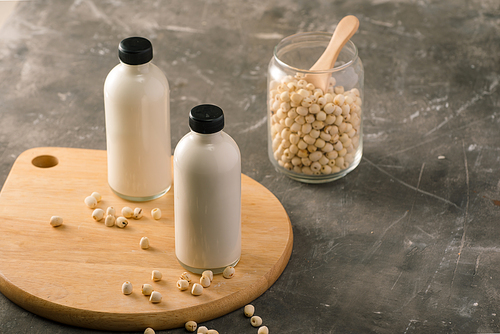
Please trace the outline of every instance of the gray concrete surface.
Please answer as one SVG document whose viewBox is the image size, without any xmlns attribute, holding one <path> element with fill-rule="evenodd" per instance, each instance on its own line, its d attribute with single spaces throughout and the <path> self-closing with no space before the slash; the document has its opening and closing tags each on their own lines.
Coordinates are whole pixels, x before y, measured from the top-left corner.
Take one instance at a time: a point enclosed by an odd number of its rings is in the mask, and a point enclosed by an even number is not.
<svg viewBox="0 0 500 334">
<path fill-rule="evenodd" d="M 123 37 L 142 34 L 155 44 L 155 63 L 166 72 L 171 84 L 172 133 L 173 146 L 187 131 L 187 113 L 192 106 L 206 102 L 218 104 L 227 112 L 227 131 L 241 147 L 244 173 L 274 192 L 289 214 L 295 235 L 294 250 L 288 266 L 277 282 L 253 303 L 272 333 L 500 333 L 500 100 L 499 96 L 500 62 L 500 2 L 491 0 L 306 0 L 204 1 L 199 0 L 145 1 L 40 0 L 20 2 L 0 33 L 0 185 L 4 181 L 18 154 L 37 145 L 106 149 L 102 87 L 106 74 L 117 63 L 116 46 Z M 359 32 L 353 37 L 365 66 L 364 157 L 359 167 L 345 178 L 330 184 L 308 185 L 295 182 L 275 172 L 268 159 L 265 116 L 267 63 L 279 38 L 301 31 L 331 31 L 345 14 L 357 15 L 361 23 Z M 0 333 L 93 333 L 97 331 L 57 324 L 25 311 L 0 295 Z M 223 333 L 256 333 L 240 310 L 204 324 Z M 161 333 L 185 333 L 184 328 Z"/>
</svg>

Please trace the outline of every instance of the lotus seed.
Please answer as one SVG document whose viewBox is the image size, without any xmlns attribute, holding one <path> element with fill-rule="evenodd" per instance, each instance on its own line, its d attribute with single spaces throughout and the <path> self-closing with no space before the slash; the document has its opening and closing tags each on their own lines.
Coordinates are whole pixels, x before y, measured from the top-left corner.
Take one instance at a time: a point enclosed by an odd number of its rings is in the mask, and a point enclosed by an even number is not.
<svg viewBox="0 0 500 334">
<path fill-rule="evenodd" d="M 161 302 L 162 296 L 158 291 L 152 291 L 150 298 L 150 302 L 155 303 L 159 303 Z"/>
<path fill-rule="evenodd" d="M 154 208 L 151 212 L 152 217 L 156 220 L 159 220 L 161 218 L 162 214 L 161 210 L 158 208 Z"/>
<path fill-rule="evenodd" d="M 152 286 L 153 285 L 147 284 L 143 284 L 141 290 L 142 288 L 142 294 L 146 296 L 152 295 L 151 294 L 154 290 Z"/>
<path fill-rule="evenodd" d="M 198 329 L 197 334 L 207 334 L 208 332 L 208 328 L 205 326 L 200 326 Z"/>
<path fill-rule="evenodd" d="M 158 270 L 153 270 L 152 273 L 152 280 L 156 282 L 161 280 L 162 278 L 162 273 Z"/>
<path fill-rule="evenodd" d="M 50 220 L 50 224 L 54 227 L 57 227 L 62 225 L 63 224 L 63 220 L 62 217 L 58 216 L 52 216 Z"/>
<path fill-rule="evenodd" d="M 258 327 L 262 325 L 262 321 L 261 317 L 257 316 L 252 316 L 250 322 L 251 320 L 251 325 L 254 327 Z"/>
<path fill-rule="evenodd" d="M 105 226 L 110 227 L 114 226 L 115 222 L 115 217 L 112 215 L 107 215 L 105 219 Z"/>
<path fill-rule="evenodd" d="M 140 208 L 136 208 L 134 209 L 133 218 L 137 220 L 138 219 L 142 218 L 143 214 L 142 209 Z"/>
<path fill-rule="evenodd" d="M 187 290 L 189 287 L 189 282 L 187 280 L 181 279 L 177 281 L 177 288 L 182 291 Z"/>
<path fill-rule="evenodd" d="M 125 228 L 128 224 L 128 220 L 126 218 L 119 216 L 121 217 L 116 218 L 115 225 L 120 228 Z"/>
<path fill-rule="evenodd" d="M 192 287 L 191 294 L 195 296 L 201 295 L 203 291 L 203 286 L 198 283 L 194 283 Z"/>
<path fill-rule="evenodd" d="M 147 237 L 142 237 L 140 241 L 140 247 L 143 249 L 148 249 L 150 245 L 149 240 Z"/>
<path fill-rule="evenodd" d="M 207 334 L 219 334 L 219 332 L 218 331 L 214 329 L 211 329 L 207 331 Z"/>
<path fill-rule="evenodd" d="M 224 269 L 223 273 L 223 277 L 227 279 L 228 279 L 232 278 L 235 274 L 235 270 L 234 267 L 230 266 L 228 266 Z"/>
<path fill-rule="evenodd" d="M 99 221 L 103 219 L 104 215 L 104 211 L 102 209 L 98 208 L 94 210 L 92 214 L 92 218 L 96 221 Z"/>
<path fill-rule="evenodd" d="M 254 315 L 255 309 L 255 307 L 253 305 L 249 304 L 244 307 L 244 312 L 245 316 L 250 318 Z"/>
<path fill-rule="evenodd" d="M 133 210 L 129 207 L 123 207 L 121 212 L 123 217 L 128 218 L 132 218 L 133 214 Z"/>
<path fill-rule="evenodd" d="M 145 329 L 144 334 L 155 334 L 155 331 L 151 328 L 146 328 L 146 331 Z"/>
<path fill-rule="evenodd" d="M 97 201 L 95 197 L 91 196 L 87 196 L 84 201 L 86 205 L 90 208 L 94 209 L 97 205 Z"/>
<path fill-rule="evenodd" d="M 97 192 L 94 192 L 90 195 L 93 196 L 95 198 L 98 203 L 100 202 L 102 198 L 101 194 Z"/>
<path fill-rule="evenodd" d="M 187 272 L 185 272 L 180 275 L 180 279 L 183 279 L 189 282 L 191 282 L 191 277 L 189 273 Z"/>
<path fill-rule="evenodd" d="M 261 326 L 258 330 L 258 334 L 269 334 L 269 330 L 267 326 Z"/>
<path fill-rule="evenodd" d="M 122 293 L 126 295 L 127 295 L 131 294 L 133 290 L 133 286 L 132 286 L 131 282 L 127 281 L 123 283 L 122 288 Z"/>
<path fill-rule="evenodd" d="M 185 329 L 190 332 L 194 332 L 197 328 L 197 323 L 194 321 L 189 321 L 185 323 Z"/>
<path fill-rule="evenodd" d="M 116 211 L 114 207 L 111 206 L 107 208 L 106 213 L 107 217 L 109 215 L 111 215 L 115 216 Z"/>
<path fill-rule="evenodd" d="M 213 281 L 213 272 L 211 270 L 207 270 L 203 272 L 202 275 L 202 276 L 206 276 L 211 280 L 209 281 Z"/>
<path fill-rule="evenodd" d="M 211 283 L 210 278 L 208 276 L 204 276 L 202 275 L 200 279 L 200 284 L 205 288 L 209 287 Z"/>
</svg>

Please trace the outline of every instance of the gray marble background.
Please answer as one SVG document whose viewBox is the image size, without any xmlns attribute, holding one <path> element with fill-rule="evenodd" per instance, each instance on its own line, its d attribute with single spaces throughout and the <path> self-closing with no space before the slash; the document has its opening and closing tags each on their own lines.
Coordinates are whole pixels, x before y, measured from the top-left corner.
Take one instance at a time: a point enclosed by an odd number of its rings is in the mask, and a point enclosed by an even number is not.
<svg viewBox="0 0 500 334">
<path fill-rule="evenodd" d="M 32 147 L 47 146 L 106 149 L 102 87 L 107 74 L 118 61 L 116 48 L 120 40 L 136 34 L 149 38 L 154 46 L 154 62 L 167 74 L 171 87 L 172 146 L 188 131 L 187 114 L 192 106 L 206 102 L 220 105 L 226 113 L 226 131 L 236 140 L 242 152 L 242 171 L 272 191 L 286 208 L 293 226 L 295 240 L 291 260 L 279 280 L 253 303 L 272 333 L 500 333 L 500 99 L 498 86 L 500 77 L 500 2 L 495 0 L 234 0 L 220 1 L 182 0 L 160 1 L 116 0 L 36 0 L 20 2 L 0 32 L 0 186 L 19 154 Z M 338 21 L 349 13 L 360 18 L 360 29 L 353 38 L 365 67 L 364 135 L 364 156 L 358 168 L 343 179 L 330 184 L 309 185 L 290 180 L 274 170 L 267 156 L 266 97 L 266 71 L 275 44 L 283 37 L 302 31 L 333 31 Z M 0 294 L 0 333 L 94 333 L 98 332 L 58 324 L 25 311 Z M 204 324 L 223 333 L 256 333 L 240 310 Z M 184 328 L 160 333 L 185 333 Z"/>
</svg>

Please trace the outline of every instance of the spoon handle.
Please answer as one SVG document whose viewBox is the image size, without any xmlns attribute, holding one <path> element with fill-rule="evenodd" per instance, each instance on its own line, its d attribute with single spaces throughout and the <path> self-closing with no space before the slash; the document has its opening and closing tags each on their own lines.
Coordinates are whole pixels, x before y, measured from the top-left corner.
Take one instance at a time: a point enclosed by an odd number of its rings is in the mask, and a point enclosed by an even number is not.
<svg viewBox="0 0 500 334">
<path fill-rule="evenodd" d="M 341 20 L 337 26 L 327 47 L 323 53 L 313 66 L 309 69 L 312 71 L 328 70 L 334 67 L 336 61 L 342 49 L 347 42 L 354 34 L 357 30 L 359 26 L 359 21 L 354 15 L 348 15 Z M 309 74 L 304 78 L 309 82 L 320 88 L 325 92 L 328 87 L 330 73 L 324 74 Z"/>
</svg>

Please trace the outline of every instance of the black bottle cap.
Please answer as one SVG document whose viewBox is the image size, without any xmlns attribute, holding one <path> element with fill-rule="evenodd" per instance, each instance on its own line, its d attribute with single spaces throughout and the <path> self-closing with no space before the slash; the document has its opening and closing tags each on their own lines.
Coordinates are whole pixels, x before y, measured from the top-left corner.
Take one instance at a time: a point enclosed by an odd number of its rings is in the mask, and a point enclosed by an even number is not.
<svg viewBox="0 0 500 334">
<path fill-rule="evenodd" d="M 119 59 L 123 62 L 130 65 L 139 65 L 144 64 L 150 61 L 153 57 L 153 48 L 151 43 L 148 39 L 141 37 L 130 37 L 121 41 L 119 45 Z"/>
<path fill-rule="evenodd" d="M 215 133 L 221 131 L 224 127 L 224 116 L 223 112 L 221 108 L 215 105 L 207 104 L 202 104 L 204 105 L 199 105 L 193 108 L 192 109 L 189 115 L 189 127 L 195 132 L 203 134 L 210 134 Z"/>
</svg>

